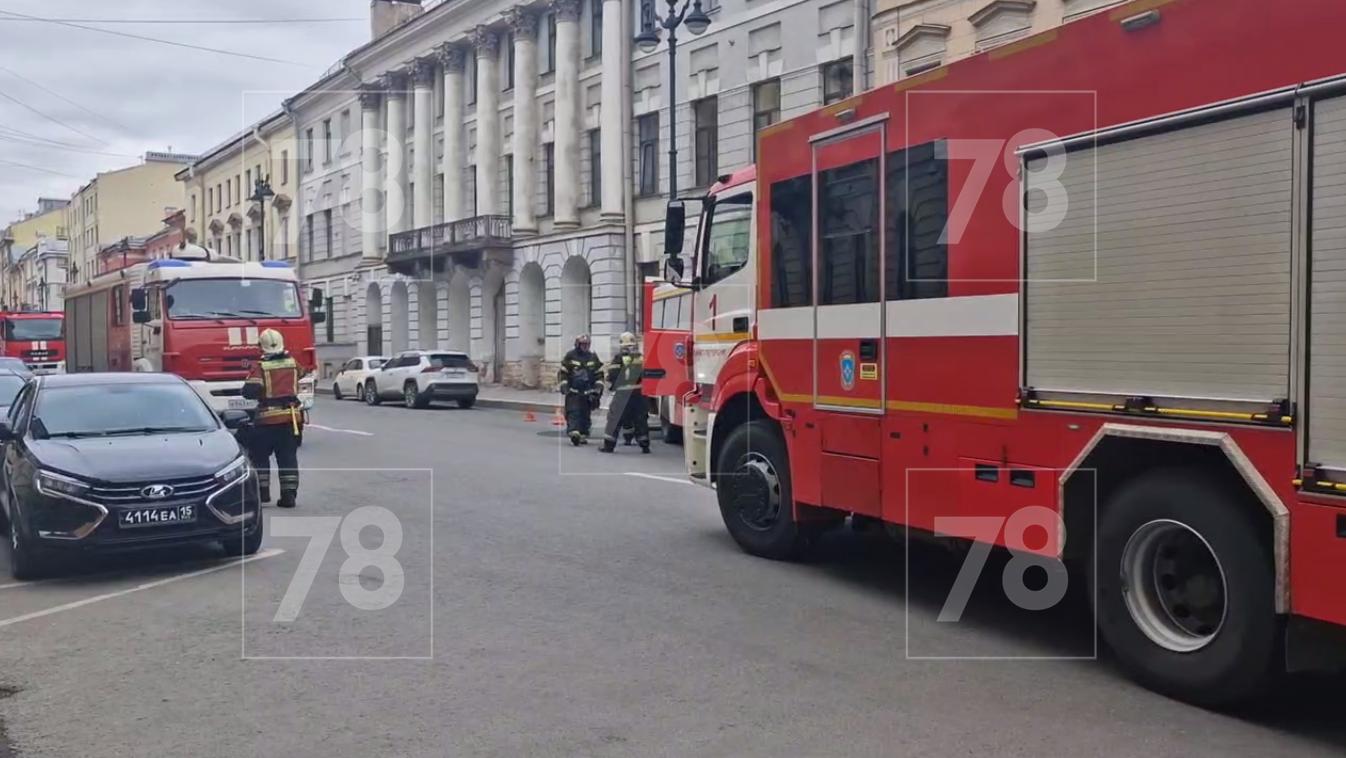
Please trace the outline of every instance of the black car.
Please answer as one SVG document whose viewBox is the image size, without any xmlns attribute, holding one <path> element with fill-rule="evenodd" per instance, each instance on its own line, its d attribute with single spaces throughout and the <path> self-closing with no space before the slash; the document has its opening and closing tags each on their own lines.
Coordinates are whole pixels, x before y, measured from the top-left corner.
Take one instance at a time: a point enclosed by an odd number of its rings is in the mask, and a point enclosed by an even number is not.
<svg viewBox="0 0 1346 758">
<path fill-rule="evenodd" d="M 12 405 L 19 392 L 32 374 L 21 374 L 17 372 L 7 370 L 0 365 L 0 417 L 7 416 Z"/>
<path fill-rule="evenodd" d="M 18 375 L 26 379 L 33 377 L 33 371 L 21 360 L 14 357 L 4 356 L 0 356 L 0 370 Z"/>
<path fill-rule="evenodd" d="M 12 574 L 19 580 L 39 575 L 59 556 L 92 551 L 112 551 L 188 543 L 220 542 L 228 554 L 254 554 L 262 544 L 263 528 L 256 475 L 230 430 L 247 422 L 246 412 L 228 411 L 218 418 L 189 384 L 175 376 L 163 374 L 103 374 L 41 375 L 25 384 L 0 427 L 3 465 L 0 469 L 0 524 L 9 523 Z"/>
</svg>

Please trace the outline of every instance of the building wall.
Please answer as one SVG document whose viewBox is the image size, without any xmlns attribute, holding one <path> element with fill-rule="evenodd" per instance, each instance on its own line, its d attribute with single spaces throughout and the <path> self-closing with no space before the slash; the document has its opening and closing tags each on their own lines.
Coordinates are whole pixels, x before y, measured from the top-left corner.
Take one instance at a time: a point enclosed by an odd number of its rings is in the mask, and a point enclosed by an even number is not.
<svg viewBox="0 0 1346 758">
<path fill-rule="evenodd" d="M 65 236 L 65 207 L 57 207 L 42 213 L 35 214 L 25 219 L 11 223 L 5 231 L 4 238 L 12 241 L 13 248 L 18 251 L 24 251 L 33 246 L 40 237 L 61 238 Z"/>
<path fill-rule="evenodd" d="M 877 84 L 892 83 L 906 77 L 1060 25 L 1120 4 L 1126 0 L 877 0 L 872 26 L 873 67 Z"/>
<path fill-rule="evenodd" d="M 96 271 L 96 257 L 100 246 L 126 237 L 144 236 L 160 228 L 166 208 L 183 208 L 186 194 L 174 175 L 183 167 L 182 163 L 159 160 L 149 160 L 140 165 L 102 174 L 76 192 L 65 211 L 70 247 L 70 259 L 77 272 L 72 278 L 85 283 Z"/>
</svg>

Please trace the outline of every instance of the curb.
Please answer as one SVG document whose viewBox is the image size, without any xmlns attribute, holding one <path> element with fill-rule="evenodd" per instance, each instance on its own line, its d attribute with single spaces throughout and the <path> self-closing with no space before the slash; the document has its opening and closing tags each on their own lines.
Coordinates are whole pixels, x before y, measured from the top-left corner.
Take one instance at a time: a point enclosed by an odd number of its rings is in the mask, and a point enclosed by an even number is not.
<svg viewBox="0 0 1346 758">
<path fill-rule="evenodd" d="M 487 397 L 479 395 L 476 402 L 476 407 L 518 411 L 519 413 L 531 411 L 535 413 L 544 413 L 549 414 L 554 413 L 557 408 L 562 408 L 563 404 L 558 394 L 558 402 L 548 403 L 524 400 L 519 400 Z M 591 413 L 594 417 L 606 415 L 606 408 L 598 408 Z"/>
</svg>

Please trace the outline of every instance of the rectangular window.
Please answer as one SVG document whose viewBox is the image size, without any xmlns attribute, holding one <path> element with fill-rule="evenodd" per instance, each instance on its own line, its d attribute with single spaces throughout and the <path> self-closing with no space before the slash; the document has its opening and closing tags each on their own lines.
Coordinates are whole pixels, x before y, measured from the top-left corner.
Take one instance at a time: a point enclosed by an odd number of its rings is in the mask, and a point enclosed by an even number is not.
<svg viewBox="0 0 1346 758">
<path fill-rule="evenodd" d="M 474 54 L 468 54 L 465 62 L 464 81 L 464 86 L 466 94 L 466 105 L 474 105 L 477 101 L 477 71 L 478 61 Z"/>
<path fill-rule="evenodd" d="M 588 148 L 590 159 L 589 194 L 589 206 L 598 206 L 601 201 L 601 129 L 593 129 L 588 132 Z"/>
<path fill-rule="evenodd" d="M 329 258 L 333 257 L 334 246 L 333 245 L 333 214 L 331 209 L 325 209 L 323 213 L 324 243 L 324 257 Z"/>
<path fill-rule="evenodd" d="M 252 169 L 245 170 L 245 182 L 243 186 L 250 190 L 253 186 L 253 178 Z M 260 172 L 257 177 L 260 179 Z M 249 192 L 250 197 L 252 192 Z"/>
<path fill-rule="evenodd" d="M 590 36 L 591 48 L 590 53 L 591 57 L 601 56 L 603 31 L 602 29 L 604 0 L 590 0 Z"/>
<path fill-rule="evenodd" d="M 289 230 L 290 220 L 288 216 L 283 216 L 280 220 L 280 234 L 277 243 L 278 249 L 276 257 L 280 259 L 289 259 L 291 252 L 288 247 L 289 235 L 288 228 Z"/>
<path fill-rule="evenodd" d="M 225 186 L 226 203 L 225 207 L 232 207 L 233 198 L 232 179 L 226 179 Z"/>
<path fill-rule="evenodd" d="M 847 58 L 826 64 L 822 67 L 823 93 L 823 100 L 825 105 L 834 103 L 847 98 L 853 94 L 853 71 L 851 59 Z"/>
<path fill-rule="evenodd" d="M 640 10 L 639 14 L 640 24 L 640 31 L 645 31 L 654 28 L 656 17 L 655 4 L 654 0 L 640 0 Z"/>
<path fill-rule="evenodd" d="M 333 136 L 332 129 L 332 122 L 330 118 L 323 121 L 323 145 L 324 165 L 329 164 L 332 158 L 332 140 Z"/>
<path fill-rule="evenodd" d="M 113 324 L 119 326 L 124 325 L 125 321 L 125 306 L 126 298 L 124 285 L 118 285 L 113 288 L 111 297 L 112 301 L 113 315 Z"/>
<path fill-rule="evenodd" d="M 235 175 L 234 202 L 241 205 L 242 201 L 242 179 L 241 175 Z"/>
<path fill-rule="evenodd" d="M 314 166 L 314 130 L 310 128 L 306 130 L 305 135 L 304 156 L 304 171 L 311 172 Z"/>
<path fill-rule="evenodd" d="M 704 284 L 711 284 L 722 280 L 741 269 L 749 259 L 752 212 L 752 193 L 741 193 L 716 202 L 711 209 L 703 278 Z"/>
<path fill-rule="evenodd" d="M 303 258 L 306 262 L 315 259 L 315 239 L 314 216 L 311 214 L 305 217 L 306 231 L 306 243 Z"/>
<path fill-rule="evenodd" d="M 547 36 L 548 40 L 544 60 L 544 67 L 541 73 L 550 73 L 555 71 L 557 57 L 556 50 L 556 17 L 554 13 L 550 13 L 546 15 Z"/>
<path fill-rule="evenodd" d="M 780 117 L 780 79 L 772 79 L 753 85 L 752 91 L 753 111 L 753 128 L 752 155 L 755 161 L 757 154 L 757 135 L 764 128 L 779 121 Z"/>
<path fill-rule="evenodd" d="M 281 151 L 281 185 L 287 185 L 289 180 L 289 168 L 288 151 Z"/>
<path fill-rule="evenodd" d="M 338 136 L 338 140 L 340 140 L 342 149 L 340 154 L 346 156 L 351 154 L 351 147 L 346 142 L 353 134 L 351 121 L 352 117 L 350 109 L 342 110 L 340 117 L 340 130 Z"/>
<path fill-rule="evenodd" d="M 658 193 L 658 163 L 659 117 L 658 111 L 638 116 L 637 125 L 639 150 L 638 157 L 638 194 L 642 196 L 654 195 Z"/>
<path fill-rule="evenodd" d="M 818 173 L 819 268 L 818 305 L 834 305 L 878 302 L 880 285 L 879 274 L 880 258 L 879 241 L 879 176 L 877 159 L 868 159 Z"/>
<path fill-rule="evenodd" d="M 705 187 L 714 182 L 718 172 L 718 138 L 717 134 L 718 118 L 718 100 L 713 96 L 693 102 L 694 140 L 694 186 Z"/>
<path fill-rule="evenodd" d="M 888 300 L 946 297 L 948 293 L 948 271 L 947 244 L 941 239 L 948 222 L 948 168 L 944 144 L 931 142 L 888 154 L 886 186 L 887 194 L 885 229 L 886 296 Z"/>
<path fill-rule="evenodd" d="M 555 164 L 554 143 L 545 143 L 544 148 L 544 175 L 546 192 L 545 215 L 550 216 L 554 214 L 555 202 Z"/>
<path fill-rule="evenodd" d="M 326 342 L 331 343 L 335 341 L 334 297 L 326 297 L 324 303 L 324 309 L 327 317 L 325 322 L 326 332 Z"/>
<path fill-rule="evenodd" d="M 777 307 L 807 306 L 812 304 L 812 184 L 809 175 L 777 182 L 771 185 L 770 196 L 771 225 L 770 229 L 772 306 Z"/>
<path fill-rule="evenodd" d="M 508 215 L 512 217 L 514 213 L 514 163 L 512 154 L 506 154 L 503 158 L 505 163 L 507 184 L 506 189 L 506 206 Z"/>
<path fill-rule="evenodd" d="M 466 175 L 464 183 L 465 191 L 470 202 L 471 212 L 470 216 L 475 217 L 478 211 L 478 206 L 476 186 L 476 165 L 468 165 L 465 170 Z"/>
<path fill-rule="evenodd" d="M 515 83 L 514 76 L 515 61 L 514 40 L 514 36 L 512 32 L 505 36 L 503 43 L 505 45 L 504 58 L 506 69 L 502 78 L 504 81 L 504 85 L 503 89 L 507 91 L 512 89 Z"/>
<path fill-rule="evenodd" d="M 214 189 L 208 187 L 207 191 L 205 209 L 206 214 L 215 212 L 214 203 Z"/>
</svg>

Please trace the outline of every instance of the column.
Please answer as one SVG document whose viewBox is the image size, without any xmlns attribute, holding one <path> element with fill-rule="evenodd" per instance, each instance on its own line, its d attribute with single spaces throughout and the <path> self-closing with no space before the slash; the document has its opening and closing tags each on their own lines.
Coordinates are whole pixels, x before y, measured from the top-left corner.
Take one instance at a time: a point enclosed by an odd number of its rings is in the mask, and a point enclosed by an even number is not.
<svg viewBox="0 0 1346 758">
<path fill-rule="evenodd" d="M 412 205 L 412 228 L 427 227 L 433 225 L 433 165 L 434 159 L 433 128 L 434 124 L 432 80 L 435 72 L 434 63 L 429 59 L 418 59 L 413 66 L 414 148 L 412 175 L 414 183 Z"/>
<path fill-rule="evenodd" d="M 534 233 L 537 227 L 534 198 L 536 154 L 538 149 L 536 85 L 536 44 L 538 21 L 537 13 L 529 8 L 516 7 L 511 9 L 508 17 L 514 37 L 514 79 L 513 102 L 514 119 L 512 144 L 513 162 L 513 233 Z"/>
<path fill-rule="evenodd" d="M 601 216 L 608 221 L 620 221 L 623 217 L 624 158 L 623 153 L 623 126 L 628 117 L 625 107 L 623 85 L 623 67 L 631 58 L 626 46 L 630 35 L 623 32 L 622 24 L 622 0 L 604 0 L 602 7 L 602 79 L 600 112 Z M 590 170 L 600 170 L 599 166 Z"/>
<path fill-rule="evenodd" d="M 405 155 L 405 140 L 406 136 L 405 107 L 407 79 L 403 72 L 391 72 L 385 76 L 387 120 L 386 129 L 386 158 L 384 166 L 385 192 L 385 207 L 387 214 L 387 230 L 390 235 L 407 230 L 409 213 L 406 189 L 407 181 L 407 169 Z"/>
<path fill-rule="evenodd" d="M 561 228 L 578 226 L 578 194 L 580 179 L 579 143 L 580 119 L 579 64 L 579 27 L 580 7 L 579 0 L 553 0 L 553 9 L 556 15 L 556 44 L 557 58 L 555 80 L 555 200 L 554 225 Z"/>
<path fill-rule="evenodd" d="M 463 121 L 465 53 L 462 46 L 447 44 L 439 47 L 438 56 L 444 68 L 445 85 L 444 150 L 442 168 L 445 178 L 444 205 L 444 217 L 446 222 L 462 219 L 466 214 L 463 189 L 464 161 L 464 125 Z"/>
<path fill-rule="evenodd" d="M 501 150 L 501 141 L 499 117 L 499 88 L 497 72 L 497 63 L 500 38 L 497 32 L 485 26 L 479 26 L 474 30 L 473 41 L 477 58 L 476 103 L 477 124 L 476 181 L 478 215 L 493 215 L 499 212 L 498 191 Z"/>
</svg>

